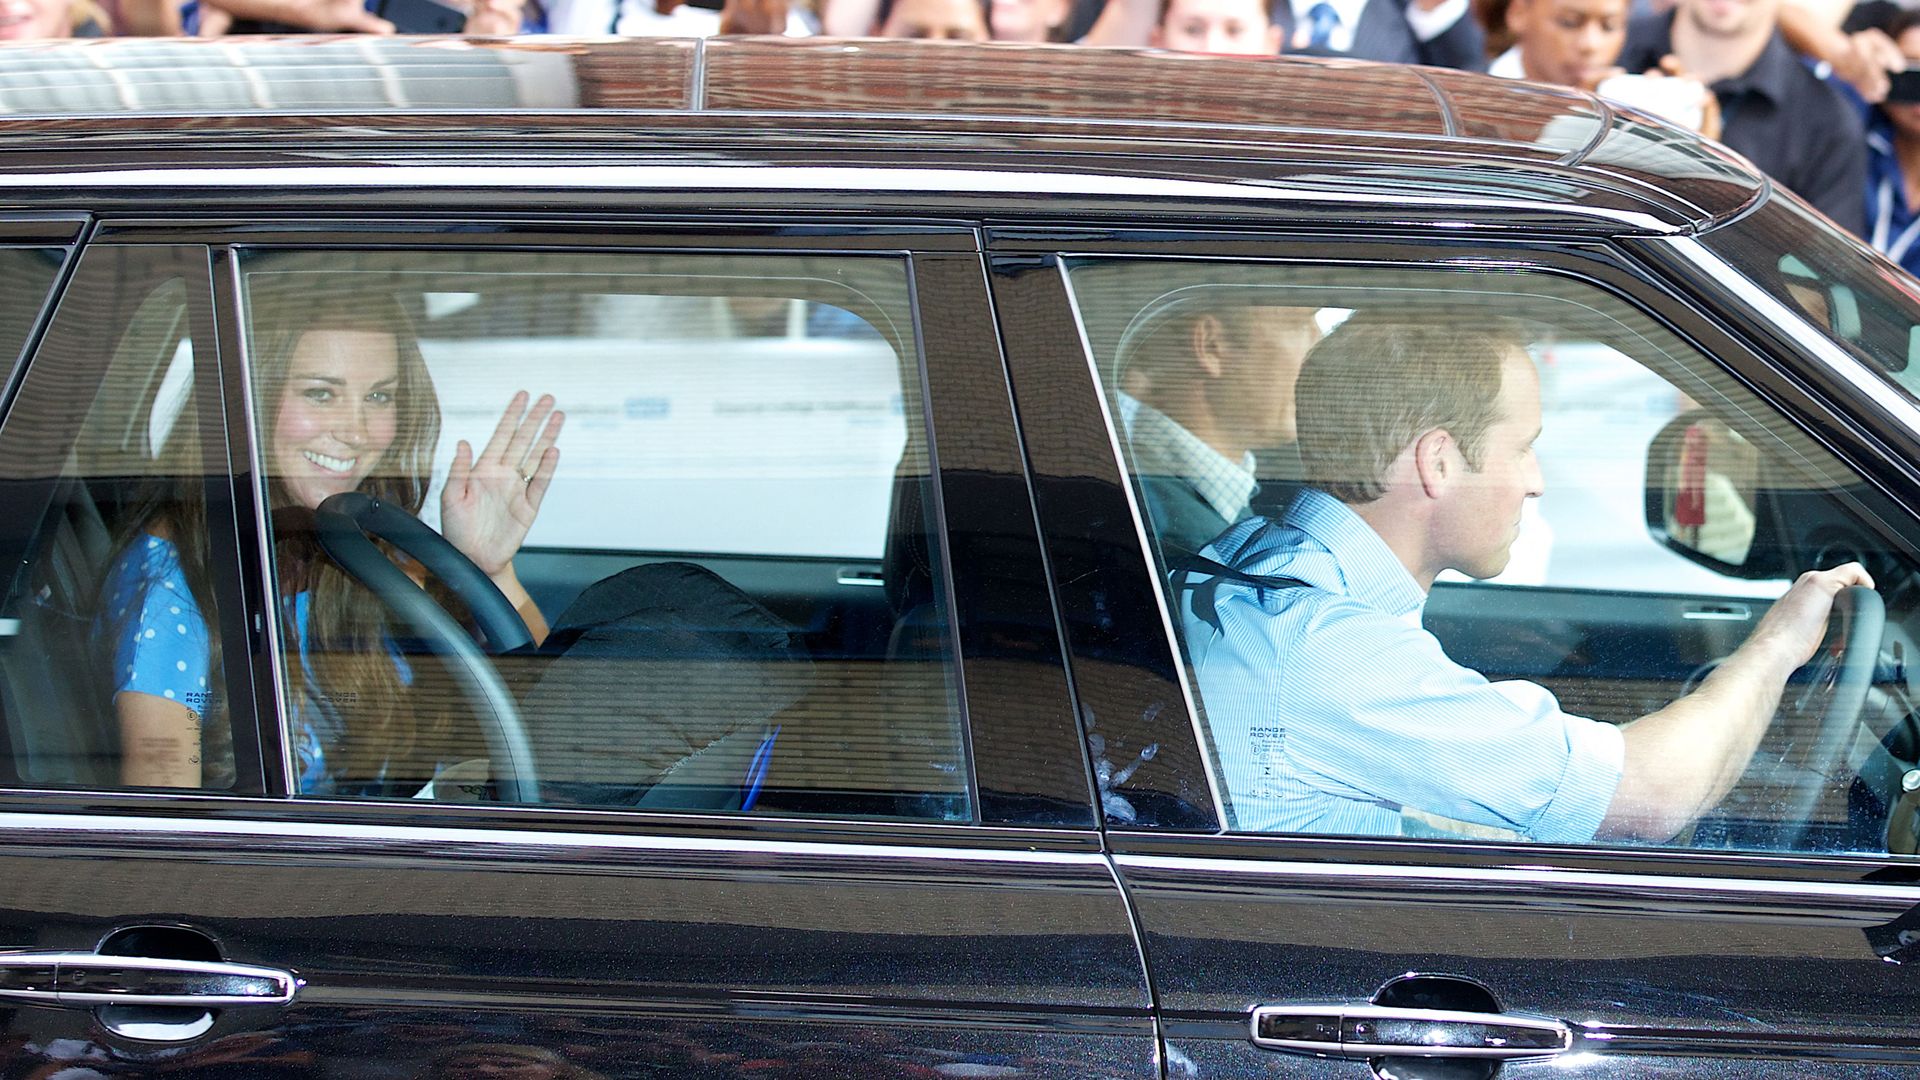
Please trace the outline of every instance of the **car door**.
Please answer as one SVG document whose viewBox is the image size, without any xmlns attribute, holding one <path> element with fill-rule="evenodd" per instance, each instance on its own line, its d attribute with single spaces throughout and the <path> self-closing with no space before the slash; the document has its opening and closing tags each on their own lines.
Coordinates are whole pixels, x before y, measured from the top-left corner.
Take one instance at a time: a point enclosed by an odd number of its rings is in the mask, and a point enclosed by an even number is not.
<svg viewBox="0 0 1920 1080">
<path fill-rule="evenodd" d="M 1570 839 L 1537 819 L 1493 823 L 1478 808 L 1529 782 L 1517 765 L 1476 774 L 1487 799 L 1440 806 L 1374 797 L 1400 819 L 1385 829 L 1261 825 L 1262 776 L 1307 768 L 1285 754 L 1298 712 L 1282 705 L 1233 727 L 1248 702 L 1280 702 L 1290 652 L 1251 653 L 1248 698 L 1222 692 L 1218 668 L 1195 667 L 1187 649 L 1218 609 L 1221 567 L 1168 561 L 1166 496 L 1155 494 L 1140 437 L 1147 403 L 1174 416 L 1178 395 L 1151 397 L 1163 371 L 1142 344 L 1171 325 L 1182 350 L 1211 339 L 1177 320 L 1183 302 L 1284 305 L 1313 312 L 1328 343 L 1356 310 L 1400 326 L 1463 320 L 1520 327 L 1546 403 L 1539 467 L 1548 472 L 1551 427 L 1582 405 L 1611 420 L 1620 392 L 1597 384 L 1562 386 L 1568 406 L 1555 415 L 1553 345 L 1603 346 L 1640 367 L 1628 408 L 1660 412 L 1629 447 L 1641 467 L 1550 479 L 1537 500 L 1544 515 L 1558 494 L 1597 529 L 1647 545 L 1624 560 L 1637 574 L 1674 555 L 1646 539 L 1662 471 L 1645 465 L 1661 433 L 1727 414 L 1791 469 L 1802 526 L 1817 518 L 1862 541 L 1880 566 L 1910 567 L 1913 518 L 1876 488 L 1873 454 L 1840 417 L 1797 391 L 1764 360 L 1605 248 L 1384 236 L 1378 242 L 1190 232 L 1077 233 L 1070 252 L 1055 239 L 1008 230 L 990 235 L 994 287 L 1105 814 L 1109 843 L 1138 917 L 1163 1023 L 1169 1075 L 1362 1077 L 1914 1075 L 1913 975 L 1901 933 L 1919 899 L 1907 856 L 1887 855 L 1883 812 L 1865 814 L 1853 778 L 1905 714 L 1905 673 L 1883 670 L 1831 759 L 1810 763 L 1806 746 L 1833 725 L 1823 715 L 1782 712 L 1740 783 L 1694 827 L 1658 844 Z M 1434 583 L 1426 627 L 1467 668 L 1503 650 L 1528 677 L 1595 716 L 1625 723 L 1679 694 L 1688 666 L 1709 665 L 1735 648 L 1768 603 L 1750 579 L 1697 577 L 1701 589 L 1651 592 L 1586 558 L 1594 582 L 1578 587 Z M 1311 700 L 1337 702 L 1402 676 L 1357 649 L 1347 681 Z M 1885 656 L 1905 650 L 1904 577 L 1880 581 L 1890 611 Z M 1300 398 L 1301 487 L 1319 484 Z M 1586 552 L 1593 535 L 1555 536 L 1552 556 Z M 1606 518 L 1615 487 L 1633 495 L 1627 521 Z M 1500 632 L 1447 637 L 1478 617 Z M 1380 744 L 1356 742 L 1348 759 L 1368 763 Z M 1242 460 L 1216 439 L 1217 459 Z"/>
<path fill-rule="evenodd" d="M 675 230 L 503 226 L 487 238 L 365 219 L 284 226 L 197 248 L 109 225 L 88 249 L 0 434 L 19 457 L 27 532 L 9 614 L 63 631 L 42 697 L 6 700 L 14 740 L 0 849 L 11 884 L 0 901 L 0 1066 L 8 1075 L 417 1076 L 1155 1075 L 1156 1047 L 1143 969 L 1118 885 L 1102 854 L 973 234 L 715 225 Z M 459 623 L 406 606 L 413 579 L 343 593 L 308 545 L 341 503 L 315 509 L 302 491 L 350 475 L 459 535 L 457 502 L 437 498 L 462 440 L 475 477 L 499 464 L 489 436 L 519 388 L 559 398 L 558 466 L 521 459 L 510 493 L 542 484 L 539 518 L 513 562 L 553 647 L 487 655 Z M 128 718 L 126 702 L 181 709 L 203 727 L 186 754 Z M 56 568 L 98 604 L 50 609 Z M 333 631 L 373 618 L 377 645 L 357 652 Z M 71 520 L 102 525 L 82 546 Z"/>
</svg>

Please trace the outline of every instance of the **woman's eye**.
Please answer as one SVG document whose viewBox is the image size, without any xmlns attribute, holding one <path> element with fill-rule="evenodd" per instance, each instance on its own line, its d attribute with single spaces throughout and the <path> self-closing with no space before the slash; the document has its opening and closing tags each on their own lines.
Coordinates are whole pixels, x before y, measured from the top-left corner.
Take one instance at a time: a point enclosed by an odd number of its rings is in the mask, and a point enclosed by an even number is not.
<svg viewBox="0 0 1920 1080">
<path fill-rule="evenodd" d="M 390 391 L 373 391 L 368 395 L 367 399 L 370 403 L 383 406 L 390 405 L 394 402 L 394 394 Z"/>
<path fill-rule="evenodd" d="M 312 387 L 303 391 L 303 396 L 310 401 L 319 404 L 329 403 L 333 398 L 333 390 L 323 387 Z"/>
</svg>

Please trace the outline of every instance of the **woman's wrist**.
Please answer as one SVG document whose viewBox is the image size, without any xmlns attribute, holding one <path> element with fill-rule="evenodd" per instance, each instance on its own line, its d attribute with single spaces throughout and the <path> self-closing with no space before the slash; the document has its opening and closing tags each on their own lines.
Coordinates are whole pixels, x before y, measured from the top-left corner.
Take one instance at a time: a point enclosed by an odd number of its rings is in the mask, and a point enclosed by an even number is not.
<svg viewBox="0 0 1920 1080">
<path fill-rule="evenodd" d="M 519 581 L 511 560 L 500 572 L 489 575 L 490 579 L 514 607 L 517 609 L 530 600 L 530 595 Z"/>
</svg>

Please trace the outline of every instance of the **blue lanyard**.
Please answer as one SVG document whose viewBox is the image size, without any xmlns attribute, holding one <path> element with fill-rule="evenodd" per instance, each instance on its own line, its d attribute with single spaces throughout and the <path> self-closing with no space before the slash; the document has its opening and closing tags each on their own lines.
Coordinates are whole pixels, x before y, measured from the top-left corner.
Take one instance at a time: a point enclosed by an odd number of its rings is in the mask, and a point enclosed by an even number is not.
<svg viewBox="0 0 1920 1080">
<path fill-rule="evenodd" d="M 1889 240 L 1894 203 L 1894 183 L 1891 177 L 1882 177 L 1877 194 L 1877 212 L 1871 238 L 1872 246 L 1883 253 L 1892 261 L 1904 265 L 1904 258 L 1920 235 L 1920 215 L 1916 215 L 1902 230 L 1898 236 Z"/>
</svg>

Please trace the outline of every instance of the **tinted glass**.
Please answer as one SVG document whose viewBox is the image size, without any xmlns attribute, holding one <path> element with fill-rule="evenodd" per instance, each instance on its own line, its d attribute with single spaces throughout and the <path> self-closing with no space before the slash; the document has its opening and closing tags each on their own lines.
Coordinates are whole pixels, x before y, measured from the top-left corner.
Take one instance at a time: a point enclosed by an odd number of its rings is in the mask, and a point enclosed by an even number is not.
<svg viewBox="0 0 1920 1080">
<path fill-rule="evenodd" d="M 234 569 L 213 554 L 211 510 L 225 489 L 224 443 L 201 439 L 201 416 L 218 415 L 219 397 L 210 365 L 196 365 L 188 293 L 198 285 L 166 249 L 90 249 L 0 431 L 0 473 L 5 480 L 6 557 L 13 570 L 0 616 L 0 692 L 15 779 L 27 784 L 225 789 L 236 786 L 232 717 L 224 693 L 216 584 Z"/>
<path fill-rule="evenodd" d="M 488 798 L 554 804 L 948 819 L 970 817 L 939 546 L 922 525 L 932 505 L 905 262 L 889 257 L 288 253 L 252 255 L 243 265 L 258 444 L 274 518 L 288 717 L 298 791 L 338 797 Z M 915 592 L 888 588 L 880 567 L 893 544 L 934 553 L 931 583 Z"/>
<path fill-rule="evenodd" d="M 1070 273 L 1185 655 L 1230 827 L 1243 831 L 1489 838 L 1805 850 L 1914 850 L 1899 780 L 1917 754 L 1903 657 L 1912 647 L 1912 528 L 1852 473 L 1698 354 L 1622 302 L 1579 284 L 1535 273 L 1318 268 L 1088 260 Z M 1879 592 L 1844 600 L 1823 645 L 1826 603 L 1774 605 L 1796 574 L 1853 560 L 1872 570 Z"/>
<path fill-rule="evenodd" d="M 1909 274 L 1798 203 L 1778 198 L 1732 225 L 1703 235 L 1703 241 L 1748 276 L 1750 281 L 1823 332 L 1912 399 L 1920 400 L 1920 285 Z"/>
</svg>

